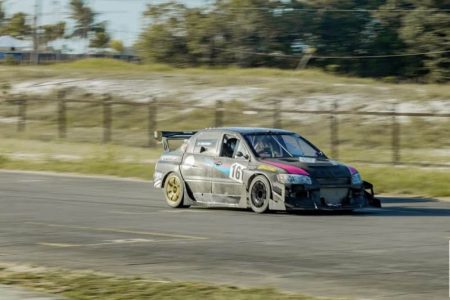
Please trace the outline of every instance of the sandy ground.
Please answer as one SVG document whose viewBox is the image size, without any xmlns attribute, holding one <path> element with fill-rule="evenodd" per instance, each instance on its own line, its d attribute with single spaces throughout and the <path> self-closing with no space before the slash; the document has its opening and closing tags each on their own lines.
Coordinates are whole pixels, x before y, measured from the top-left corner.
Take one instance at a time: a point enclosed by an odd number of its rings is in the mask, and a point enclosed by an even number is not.
<svg viewBox="0 0 450 300">
<path fill-rule="evenodd" d="M 367 93 L 360 93 L 352 89 L 364 87 L 364 84 L 352 84 L 336 83 L 332 86 L 348 88 L 348 92 L 335 94 L 327 93 L 315 93 L 307 95 L 285 95 L 282 90 L 277 90 L 261 82 L 237 84 L 212 84 L 201 79 L 184 76 L 154 76 L 144 79 L 117 79 L 111 78 L 107 79 L 89 78 L 68 78 L 33 80 L 28 80 L 13 84 L 11 88 L 11 93 L 21 93 L 41 95 L 45 95 L 62 88 L 69 89 L 73 92 L 81 92 L 101 95 L 107 93 L 137 102 L 146 102 L 155 97 L 162 99 L 170 99 L 176 101 L 198 101 L 202 104 L 209 105 L 217 100 L 228 101 L 247 101 L 270 102 L 276 99 L 281 100 L 284 109 L 294 109 L 329 110 L 336 100 L 341 110 L 352 109 L 358 109 L 368 111 L 388 111 L 392 110 L 392 104 L 398 100 L 389 96 L 389 89 L 382 86 L 374 87 L 378 92 L 369 97 Z M 450 113 L 450 99 L 437 99 L 426 101 L 408 101 L 402 100 L 397 107 L 398 112 L 425 112 Z M 411 91 L 411 93 L 418 93 L 421 91 Z"/>
</svg>

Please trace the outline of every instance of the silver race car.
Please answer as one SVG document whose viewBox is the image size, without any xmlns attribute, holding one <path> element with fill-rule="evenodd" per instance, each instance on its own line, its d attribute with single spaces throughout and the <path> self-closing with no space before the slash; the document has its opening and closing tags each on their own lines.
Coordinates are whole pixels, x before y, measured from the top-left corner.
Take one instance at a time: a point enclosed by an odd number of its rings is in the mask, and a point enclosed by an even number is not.
<svg viewBox="0 0 450 300">
<path fill-rule="evenodd" d="M 155 132 L 155 138 L 163 144 L 164 152 L 155 166 L 154 187 L 164 189 L 165 198 L 168 205 L 175 208 L 199 204 L 208 206 L 250 208 L 255 212 L 262 213 L 271 210 L 341 210 L 350 211 L 368 206 L 382 207 L 380 201 L 374 197 L 373 188 L 371 184 L 362 180 L 361 176 L 356 169 L 327 158 L 325 154 L 299 134 L 285 130 L 261 128 L 216 128 L 201 130 L 197 132 L 185 131 L 163 131 Z M 173 143 L 179 145 L 174 150 Z"/>
</svg>

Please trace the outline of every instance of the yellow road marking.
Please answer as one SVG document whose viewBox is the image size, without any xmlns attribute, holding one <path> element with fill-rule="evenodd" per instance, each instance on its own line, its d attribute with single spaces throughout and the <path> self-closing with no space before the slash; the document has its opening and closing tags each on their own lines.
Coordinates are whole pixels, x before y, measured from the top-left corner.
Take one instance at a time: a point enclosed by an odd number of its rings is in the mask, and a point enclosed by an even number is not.
<svg viewBox="0 0 450 300">
<path fill-rule="evenodd" d="M 37 222 L 24 222 L 27 224 L 37 225 L 44 226 L 62 228 L 66 228 L 95 231 L 102 232 L 128 233 L 132 234 L 143 235 L 157 236 L 175 238 L 181 239 L 196 240 L 204 240 L 209 238 L 204 237 L 192 236 L 188 235 L 170 234 L 157 232 L 139 231 L 111 228 L 100 228 L 84 226 L 69 225 L 57 224 L 52 224 Z"/>
</svg>

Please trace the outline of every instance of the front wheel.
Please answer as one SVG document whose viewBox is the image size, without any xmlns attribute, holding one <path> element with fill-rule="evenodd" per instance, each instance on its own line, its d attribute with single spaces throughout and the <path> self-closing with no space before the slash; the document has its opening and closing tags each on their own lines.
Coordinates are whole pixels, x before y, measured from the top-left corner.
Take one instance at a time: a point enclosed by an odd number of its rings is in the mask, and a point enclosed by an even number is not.
<svg viewBox="0 0 450 300">
<path fill-rule="evenodd" d="M 171 173 L 167 178 L 165 182 L 164 188 L 166 203 L 171 207 L 175 208 L 179 208 L 186 207 L 183 205 L 184 191 L 184 186 L 182 181 L 180 177 L 175 173 Z"/>
<path fill-rule="evenodd" d="M 249 200 L 251 208 L 254 212 L 259 213 L 263 213 L 267 211 L 269 206 L 270 196 L 270 185 L 266 177 L 260 175 L 255 177 L 251 183 L 249 190 Z"/>
</svg>

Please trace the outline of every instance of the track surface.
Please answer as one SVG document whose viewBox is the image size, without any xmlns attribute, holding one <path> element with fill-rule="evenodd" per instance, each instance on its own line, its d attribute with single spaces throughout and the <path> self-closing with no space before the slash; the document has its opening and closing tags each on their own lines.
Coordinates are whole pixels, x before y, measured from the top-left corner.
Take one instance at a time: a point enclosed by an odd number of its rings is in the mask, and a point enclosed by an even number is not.
<svg viewBox="0 0 450 300">
<path fill-rule="evenodd" d="M 175 210 L 165 207 L 161 191 L 152 188 L 151 183 L 91 178 L 0 172 L 0 261 L 113 272 L 125 275 L 138 274 L 152 277 L 234 284 L 241 286 L 272 286 L 285 290 L 320 296 L 345 296 L 368 299 L 448 299 L 448 267 L 450 228 L 450 203 L 416 198 L 385 198 L 383 210 L 369 210 L 350 215 L 334 214 L 302 214 L 292 215 L 283 213 L 259 215 L 243 210 L 211 209 L 196 208 Z"/>
</svg>

